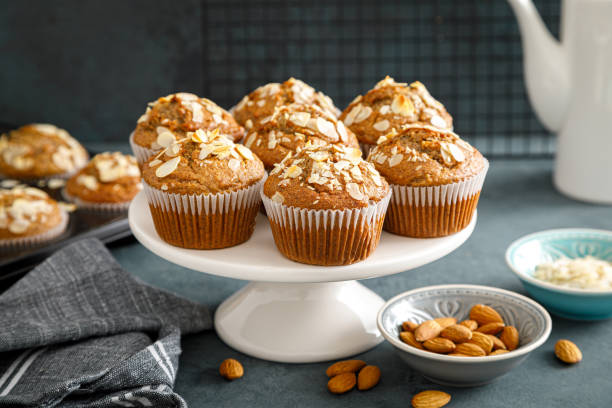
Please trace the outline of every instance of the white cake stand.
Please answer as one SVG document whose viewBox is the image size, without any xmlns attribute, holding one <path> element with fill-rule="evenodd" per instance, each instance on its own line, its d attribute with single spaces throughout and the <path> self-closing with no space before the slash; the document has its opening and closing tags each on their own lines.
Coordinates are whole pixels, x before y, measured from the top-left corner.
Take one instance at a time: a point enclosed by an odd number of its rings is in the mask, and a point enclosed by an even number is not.
<svg viewBox="0 0 612 408">
<path fill-rule="evenodd" d="M 155 230 L 144 193 L 140 191 L 129 207 L 129 223 L 134 236 L 153 253 L 175 264 L 209 274 L 252 281 L 248 285 L 232 295 L 219 306 L 215 314 L 215 329 L 224 342 L 235 349 L 252 356 L 273 361 L 295 363 L 318 362 L 342 358 L 363 352 L 380 343 L 383 339 L 376 327 L 376 315 L 383 303 L 383 299 L 355 280 L 384 276 L 413 269 L 443 257 L 458 247 L 470 237 L 476 223 L 476 214 L 467 228 L 453 236 L 431 239 L 411 239 L 383 232 L 379 246 L 367 260 L 349 266 L 329 267 L 314 266 L 297 263 L 284 258 L 275 246 L 267 218 L 259 213 L 253 236 L 243 244 L 222 250 L 193 250 L 171 246 L 160 239 Z"/>
</svg>

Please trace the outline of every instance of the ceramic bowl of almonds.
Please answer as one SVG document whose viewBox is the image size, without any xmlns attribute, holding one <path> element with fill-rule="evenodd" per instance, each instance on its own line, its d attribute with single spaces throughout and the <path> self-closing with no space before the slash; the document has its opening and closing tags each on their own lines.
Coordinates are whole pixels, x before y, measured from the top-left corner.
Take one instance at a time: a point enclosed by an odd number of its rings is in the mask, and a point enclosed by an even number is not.
<svg viewBox="0 0 612 408">
<path fill-rule="evenodd" d="M 526 359 L 530 352 L 542 345 L 550 335 L 552 324 L 550 316 L 543 307 L 531 299 L 510 291 L 487 286 L 453 284 L 425 287 L 402 293 L 389 300 L 380 310 L 377 319 L 378 327 L 385 339 L 392 344 L 401 358 L 413 369 L 421 373 L 431 381 L 448 386 L 469 387 L 484 385 L 506 374 Z"/>
</svg>

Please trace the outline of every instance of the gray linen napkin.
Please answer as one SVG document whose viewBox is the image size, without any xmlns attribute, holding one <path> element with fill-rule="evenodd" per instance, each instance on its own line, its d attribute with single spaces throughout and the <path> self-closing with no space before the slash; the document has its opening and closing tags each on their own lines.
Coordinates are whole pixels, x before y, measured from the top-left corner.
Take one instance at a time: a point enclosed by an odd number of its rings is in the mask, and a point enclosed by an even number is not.
<svg viewBox="0 0 612 408">
<path fill-rule="evenodd" d="M 180 335 L 211 328 L 211 317 L 206 307 L 143 284 L 123 270 L 100 241 L 89 239 L 78 242 L 55 253 L 0 296 L 0 407 L 186 407 L 184 400 L 173 391 L 180 352 Z"/>
</svg>

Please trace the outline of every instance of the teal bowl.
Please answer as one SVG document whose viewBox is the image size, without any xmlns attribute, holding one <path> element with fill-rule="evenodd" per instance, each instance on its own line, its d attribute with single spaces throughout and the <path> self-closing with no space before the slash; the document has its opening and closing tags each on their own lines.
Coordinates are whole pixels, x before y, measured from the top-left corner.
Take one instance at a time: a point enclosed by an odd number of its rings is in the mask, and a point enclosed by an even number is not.
<svg viewBox="0 0 612 408">
<path fill-rule="evenodd" d="M 581 229 L 559 229 L 542 231 L 522 237 L 510 245 L 506 252 L 506 261 L 511 270 L 518 276 L 528 293 L 548 309 L 551 313 L 566 318 L 578 320 L 600 320 L 612 318 L 612 290 L 596 290 L 565 288 L 532 277 L 536 267 L 540 263 L 553 261 L 563 256 L 569 258 L 584 257 L 588 255 L 604 260 L 612 261 L 612 231 L 579 228 Z"/>
</svg>

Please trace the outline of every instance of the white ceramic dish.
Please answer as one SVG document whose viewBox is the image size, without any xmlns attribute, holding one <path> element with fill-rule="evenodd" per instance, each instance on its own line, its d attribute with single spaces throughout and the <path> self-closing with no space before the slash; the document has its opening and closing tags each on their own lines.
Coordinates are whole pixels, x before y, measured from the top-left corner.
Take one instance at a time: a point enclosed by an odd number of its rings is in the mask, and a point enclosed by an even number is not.
<svg viewBox="0 0 612 408">
<path fill-rule="evenodd" d="M 420 372 L 430 380 L 447 386 L 466 387 L 484 385 L 507 373 L 522 362 L 531 352 L 543 344 L 549 336 L 552 328 L 551 318 L 544 308 L 534 301 L 516 293 L 497 288 L 483 286 L 454 284 L 425 287 L 400 294 L 389 300 L 381 309 L 377 318 L 378 327 L 385 339 L 393 345 L 399 355 L 411 368 Z M 421 350 L 404 343 L 399 338 L 401 323 L 408 320 L 418 323 L 437 317 L 455 317 L 460 321 L 466 319 L 472 306 L 479 303 L 489 305 L 499 312 L 506 324 L 515 326 L 519 332 L 520 347 L 513 351 L 501 355 L 481 357 L 459 357 L 443 355 Z"/>
<path fill-rule="evenodd" d="M 129 210 L 129 223 L 135 237 L 153 253 L 171 262 L 197 271 L 225 277 L 255 281 L 247 285 L 220 305 L 215 314 L 215 327 L 220 337 L 233 348 L 256 357 L 274 361 L 297 363 L 323 361 L 347 357 L 367 350 L 382 342 L 382 337 L 376 326 L 376 314 L 385 300 L 354 280 L 389 275 L 409 270 L 441 258 L 454 250 L 469 238 L 476 223 L 476 214 L 467 229 L 451 236 L 432 239 L 415 239 L 402 237 L 383 232 L 379 246 L 369 259 L 350 266 L 326 267 L 300 264 L 286 259 L 276 249 L 267 219 L 260 213 L 253 236 L 246 243 L 230 248 L 209 251 L 185 249 L 172 246 L 160 239 L 155 230 L 144 195 L 141 191 L 133 200 Z"/>
</svg>

